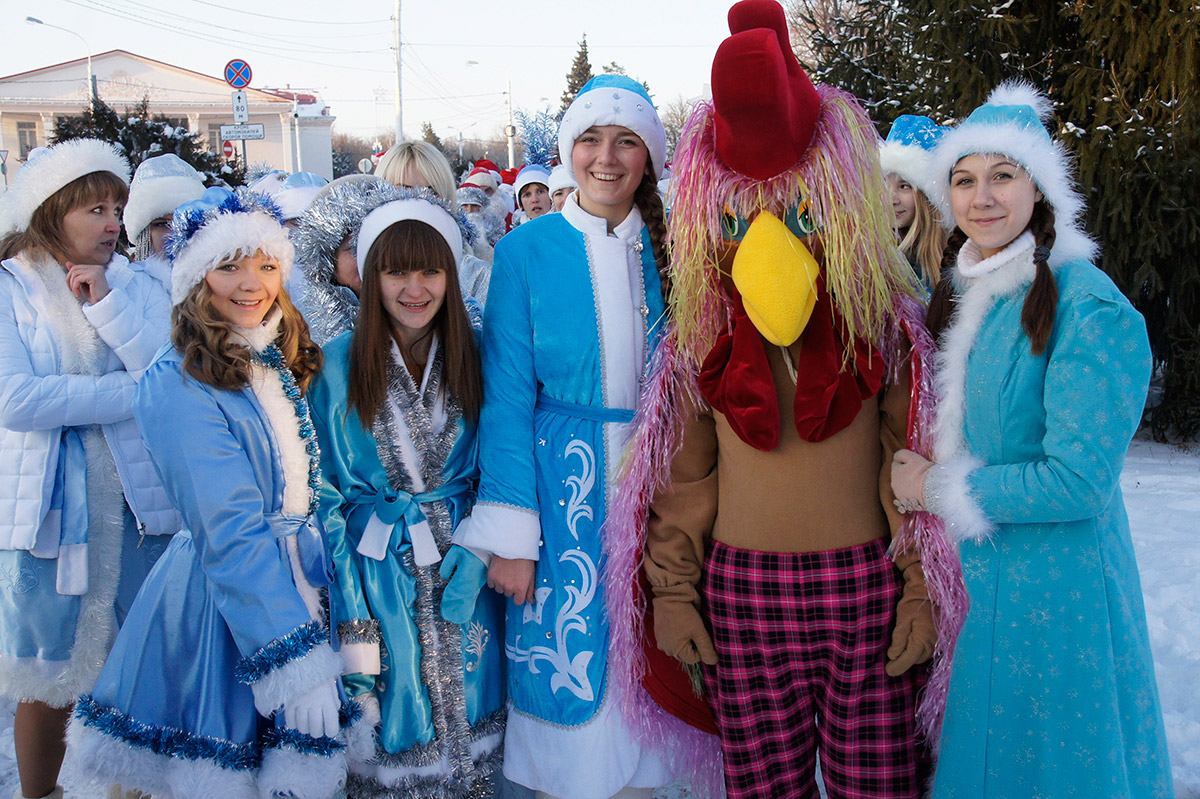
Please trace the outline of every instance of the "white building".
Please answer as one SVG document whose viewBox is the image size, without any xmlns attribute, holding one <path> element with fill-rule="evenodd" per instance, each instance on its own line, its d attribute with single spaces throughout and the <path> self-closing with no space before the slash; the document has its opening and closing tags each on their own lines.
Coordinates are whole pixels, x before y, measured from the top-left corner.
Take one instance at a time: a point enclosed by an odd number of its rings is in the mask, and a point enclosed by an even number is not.
<svg viewBox="0 0 1200 799">
<path fill-rule="evenodd" d="M 98 96 L 119 113 L 148 97 L 151 114 L 165 116 L 175 125 L 203 134 L 210 150 L 221 153 L 220 125 L 233 123 L 231 88 L 220 76 L 209 76 L 118 49 L 92 56 L 92 69 Z M 0 150 L 7 150 L 7 177 L 10 182 L 30 149 L 47 144 L 57 118 L 79 114 L 88 105 L 87 59 L 81 58 L 0 78 Z M 282 90 L 246 88 L 250 124 L 258 123 L 264 126 L 264 139 L 245 141 L 247 162 L 252 165 L 261 161 L 290 172 L 305 170 L 332 179 L 331 127 L 335 118 L 317 95 Z M 242 142 L 232 142 L 240 158 Z"/>
</svg>

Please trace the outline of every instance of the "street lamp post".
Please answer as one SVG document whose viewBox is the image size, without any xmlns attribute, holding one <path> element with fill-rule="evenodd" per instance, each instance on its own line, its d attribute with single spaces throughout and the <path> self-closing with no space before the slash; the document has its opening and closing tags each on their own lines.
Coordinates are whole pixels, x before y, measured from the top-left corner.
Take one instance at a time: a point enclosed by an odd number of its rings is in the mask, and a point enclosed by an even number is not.
<svg viewBox="0 0 1200 799">
<path fill-rule="evenodd" d="M 72 30 L 61 26 L 46 22 L 33 16 L 26 16 L 25 21 L 30 24 L 39 25 L 65 32 L 76 37 L 84 44 L 87 55 L 87 92 L 91 109 L 94 111 L 97 98 L 96 85 L 92 68 L 91 53 L 91 47 L 83 36 Z"/>
</svg>

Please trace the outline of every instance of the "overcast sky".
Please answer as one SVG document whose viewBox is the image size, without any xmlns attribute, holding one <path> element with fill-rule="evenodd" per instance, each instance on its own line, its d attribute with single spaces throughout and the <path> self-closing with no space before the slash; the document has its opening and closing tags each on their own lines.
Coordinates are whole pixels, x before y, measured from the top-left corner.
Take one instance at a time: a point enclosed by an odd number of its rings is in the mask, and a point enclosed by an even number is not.
<svg viewBox="0 0 1200 799">
<path fill-rule="evenodd" d="M 514 108 L 532 112 L 549 107 L 556 110 L 580 38 L 586 34 L 594 71 L 615 60 L 633 77 L 648 82 L 658 105 L 706 94 L 713 54 L 727 33 L 726 12 L 731 0 L 564 0 L 488 2 L 481 0 L 402 0 L 404 130 L 408 137 L 419 136 L 422 121 L 430 121 L 440 136 L 453 138 L 464 128 L 466 138 L 494 135 L 507 121 L 506 81 L 511 79 Z M 366 136 L 394 127 L 394 57 L 391 47 L 394 0 L 243 0 L 3 0 L 4 45 L 0 49 L 0 76 L 82 57 L 85 46 L 74 35 L 24 22 L 28 14 L 84 36 L 93 54 L 119 48 L 216 77 L 230 58 L 245 58 L 253 68 L 253 87 L 316 89 L 336 114 L 335 130 Z"/>
</svg>

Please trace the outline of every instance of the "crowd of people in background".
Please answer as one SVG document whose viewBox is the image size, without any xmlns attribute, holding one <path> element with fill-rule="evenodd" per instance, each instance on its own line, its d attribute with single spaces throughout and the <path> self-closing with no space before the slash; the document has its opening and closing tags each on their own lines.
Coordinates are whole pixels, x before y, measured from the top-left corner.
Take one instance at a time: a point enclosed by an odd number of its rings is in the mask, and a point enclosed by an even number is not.
<svg viewBox="0 0 1200 799">
<path fill-rule="evenodd" d="M 1145 401 L 1151 361 L 1144 321 L 1095 263 L 1068 154 L 1043 126 L 1050 101 L 1029 84 L 1007 82 L 955 126 L 903 114 L 880 141 L 852 96 L 811 82 L 792 54 L 776 0 L 741 0 L 713 68 L 713 96 L 691 120 L 670 165 L 663 125 L 644 86 L 619 74 L 593 77 L 561 117 L 557 163 L 503 170 L 484 158 L 459 177 L 432 144 L 400 141 L 367 174 L 339 178 L 261 169 L 246 188 L 206 187 L 193 167 L 168 153 L 131 167 L 112 144 L 85 138 L 34 151 L 0 204 L 0 489 L 0 692 L 16 701 L 17 798 L 63 797 L 59 777 L 68 742 L 81 772 L 117 798 L 636 797 L 673 784 L 734 799 L 817 796 L 817 764 L 827 797 L 1171 797 L 1172 785 L 1138 578 L 1118 476 Z"/>
</svg>

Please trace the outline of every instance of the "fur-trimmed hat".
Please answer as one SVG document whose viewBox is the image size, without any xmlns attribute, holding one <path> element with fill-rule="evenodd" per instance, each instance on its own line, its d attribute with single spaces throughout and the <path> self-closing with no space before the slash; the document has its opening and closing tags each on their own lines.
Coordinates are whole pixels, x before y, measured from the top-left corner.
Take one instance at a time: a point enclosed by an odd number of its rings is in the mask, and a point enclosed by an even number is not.
<svg viewBox="0 0 1200 799">
<path fill-rule="evenodd" d="M 24 166 L 20 169 L 9 188 L 0 199 L 0 235 L 27 229 L 37 208 L 56 192 L 75 180 L 91 173 L 107 171 L 115 175 L 128 185 L 130 177 L 130 168 L 127 160 L 113 144 L 96 139 L 74 139 L 44 148 L 36 148 L 30 152 Z"/>
<path fill-rule="evenodd" d="M 192 166 L 174 154 L 165 154 L 144 160 L 134 172 L 127 203 L 123 215 L 124 226 L 129 239 L 133 242 L 156 218 L 172 214 L 179 205 L 199 198 L 205 190 L 202 177 Z"/>
<path fill-rule="evenodd" d="M 489 189 L 496 190 L 500 184 L 496 178 L 491 172 L 484 168 L 476 167 L 469 174 L 461 185 L 473 185 L 485 189 Z"/>
<path fill-rule="evenodd" d="M 404 220 L 413 220 L 425 223 L 441 235 L 448 245 L 455 263 L 460 262 L 463 252 L 463 232 L 459 227 L 464 223 L 460 216 L 452 215 L 442 201 L 430 192 L 424 197 L 416 196 L 390 202 L 375 209 L 363 220 L 358 236 L 356 250 L 359 276 L 363 275 L 367 256 L 374 241 L 391 225 Z"/>
<path fill-rule="evenodd" d="M 585 84 L 563 116 L 558 135 L 558 149 L 561 163 L 573 174 L 572 150 L 575 140 L 590 127 L 616 125 L 627 127 L 640 137 L 649 151 L 652 171 L 657 182 L 665 166 L 666 140 L 664 127 L 655 107 L 643 85 L 623 75 L 602 74 L 594 77 Z"/>
<path fill-rule="evenodd" d="M 549 188 L 550 172 L 543 166 L 536 164 L 530 164 L 525 166 L 519 171 L 513 184 L 516 196 L 519 198 L 522 190 L 528 185 L 535 183 L 539 183 Z"/>
<path fill-rule="evenodd" d="M 281 185 L 279 191 L 275 193 L 273 199 L 280 211 L 284 220 L 289 220 L 299 218 L 315 198 L 321 189 L 329 184 L 328 180 L 321 176 L 311 172 L 296 172 L 286 178 Z"/>
<path fill-rule="evenodd" d="M 948 129 L 937 125 L 932 119 L 924 116 L 906 114 L 899 117 L 894 121 L 886 139 L 880 146 L 880 159 L 884 175 L 895 174 L 916 187 L 928 196 L 930 191 L 930 178 L 929 171 L 930 153 Z"/>
<path fill-rule="evenodd" d="M 212 268 L 225 261 L 261 252 L 277 261 L 284 285 L 288 282 L 294 257 L 294 250 L 277 208 L 270 199 L 256 192 L 240 189 L 235 193 L 220 187 L 206 189 L 202 197 L 176 208 L 165 250 L 172 267 L 172 305 L 178 305 Z"/>
<path fill-rule="evenodd" d="M 488 204 L 488 198 L 481 188 L 471 185 L 465 185 L 457 190 L 456 195 L 456 199 L 460 209 L 463 204 L 471 204 L 478 205 L 482 211 Z"/>
<path fill-rule="evenodd" d="M 578 186 L 572 171 L 563 164 L 558 164 L 551 171 L 549 179 L 548 188 L 552 195 L 561 188 L 574 188 Z"/>
<path fill-rule="evenodd" d="M 1073 257 L 1094 257 L 1096 246 L 1079 227 L 1085 203 L 1076 188 L 1072 173 L 1073 163 L 1068 150 L 1050 136 L 1043 122 L 1051 115 L 1052 102 L 1031 84 L 1020 80 L 1010 80 L 993 90 L 985 103 L 971 113 L 969 117 L 946 133 L 933 151 L 930 163 L 929 199 L 935 203 L 947 228 L 952 229 L 955 223 L 950 200 L 950 176 L 954 166 L 964 157 L 975 154 L 997 154 L 1013 160 L 1027 172 L 1054 211 L 1056 239 L 1050 259 L 1052 265 Z"/>
</svg>

